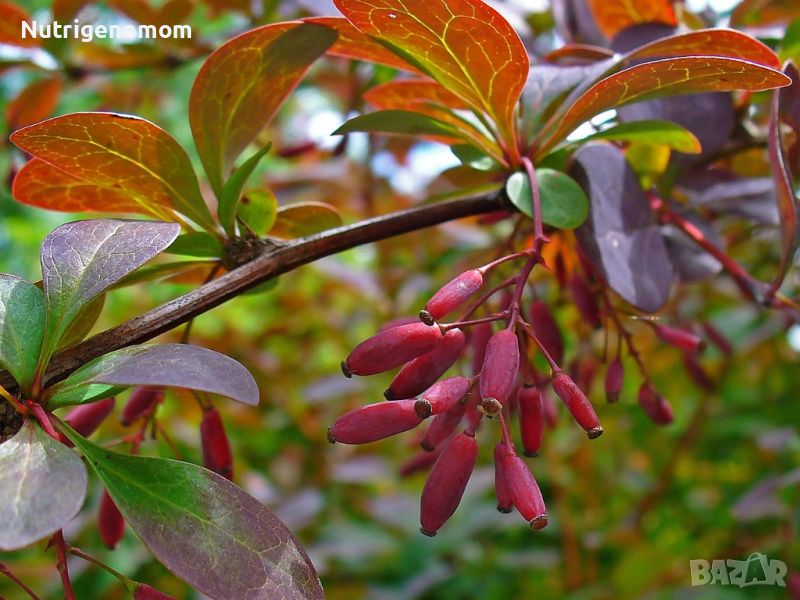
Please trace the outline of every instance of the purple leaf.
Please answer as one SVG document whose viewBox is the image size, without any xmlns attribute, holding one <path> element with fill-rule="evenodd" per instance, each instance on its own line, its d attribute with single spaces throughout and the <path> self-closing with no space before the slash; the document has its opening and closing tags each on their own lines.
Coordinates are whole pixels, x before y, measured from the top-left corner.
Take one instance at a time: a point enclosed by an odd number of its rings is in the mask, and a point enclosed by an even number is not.
<svg viewBox="0 0 800 600">
<path fill-rule="evenodd" d="M 779 216 L 775 199 L 774 183 L 770 177 L 742 178 L 730 172 L 719 169 L 696 169 L 681 177 L 676 185 L 691 205 L 742 217 L 770 225 L 779 225 Z"/>
<path fill-rule="evenodd" d="M 574 165 L 571 174 L 583 187 L 590 199 L 591 207 L 589 219 L 576 231 L 579 241 L 594 266 L 615 292 L 632 305 L 646 312 L 655 312 L 667 300 L 674 273 L 661 232 L 644 193 L 621 151 L 612 145 L 603 143 L 590 143 L 581 148 L 574 156 Z"/>
<path fill-rule="evenodd" d="M 179 233 L 181 227 L 176 223 L 101 219 L 68 223 L 57 228 L 46 237 L 41 248 L 41 264 L 47 312 L 47 323 L 42 358 L 47 359 L 55 348 L 60 338 L 84 305 L 127 275 L 141 266 L 169 246 Z"/>
<path fill-rule="evenodd" d="M 722 269 L 721 263 L 691 240 L 681 231 L 672 225 L 665 225 L 660 228 L 672 263 L 680 281 L 688 283 L 705 280 L 719 273 Z M 692 211 L 679 211 L 679 207 L 673 207 L 674 212 L 682 212 L 683 217 L 699 229 L 711 243 L 721 248 L 722 241 L 710 223 Z"/>
<path fill-rule="evenodd" d="M 249 371 L 234 359 L 203 347 L 185 344 L 146 344 L 117 350 L 89 363 L 50 389 L 52 395 L 48 402 L 48 408 L 52 408 L 88 402 L 98 397 L 94 387 L 102 384 L 113 387 L 148 386 L 181 387 L 221 395 L 254 406 L 259 402 L 259 391 L 257 385 Z"/>
<path fill-rule="evenodd" d="M 7 551 L 25 547 L 58 531 L 77 514 L 83 504 L 87 485 L 87 474 L 85 466 L 77 454 L 45 433 L 40 428 L 29 421 L 10 439 L 0 445 L 0 550 Z"/>
<path fill-rule="evenodd" d="M 65 427 L 65 432 L 90 463 L 128 523 L 160 562 L 199 591 L 218 600 L 322 600 L 323 592 L 313 565 L 289 529 L 257 500 L 223 477 L 196 465 L 173 460 L 128 455 L 110 451 L 94 444 Z"/>
</svg>

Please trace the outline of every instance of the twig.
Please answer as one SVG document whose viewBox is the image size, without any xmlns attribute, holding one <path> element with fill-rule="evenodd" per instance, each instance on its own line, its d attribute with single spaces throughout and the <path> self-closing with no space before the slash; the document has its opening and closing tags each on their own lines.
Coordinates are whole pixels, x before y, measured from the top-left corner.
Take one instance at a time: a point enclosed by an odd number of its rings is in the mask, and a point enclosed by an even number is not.
<svg viewBox="0 0 800 600">
<path fill-rule="evenodd" d="M 18 578 L 2 563 L 0 563 L 0 573 L 4 574 L 10 579 L 18 586 L 22 589 L 30 596 L 32 600 L 41 600 L 39 596 L 35 593 L 23 582 Z"/>
</svg>

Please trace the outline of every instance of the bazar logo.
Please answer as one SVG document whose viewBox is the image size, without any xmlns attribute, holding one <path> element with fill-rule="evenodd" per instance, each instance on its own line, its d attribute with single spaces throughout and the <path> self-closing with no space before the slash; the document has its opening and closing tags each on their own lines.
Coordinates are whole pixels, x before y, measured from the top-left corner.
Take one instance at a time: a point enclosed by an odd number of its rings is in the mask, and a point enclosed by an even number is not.
<svg viewBox="0 0 800 600">
<path fill-rule="evenodd" d="M 741 588 L 759 585 L 768 585 L 785 587 L 784 577 L 787 572 L 787 565 L 782 561 L 768 558 L 762 553 L 753 553 L 745 560 L 736 560 L 732 559 L 707 561 L 702 559 L 690 560 L 691 578 L 691 586 L 697 586 L 713 584 L 730 585 L 737 585 Z"/>
</svg>

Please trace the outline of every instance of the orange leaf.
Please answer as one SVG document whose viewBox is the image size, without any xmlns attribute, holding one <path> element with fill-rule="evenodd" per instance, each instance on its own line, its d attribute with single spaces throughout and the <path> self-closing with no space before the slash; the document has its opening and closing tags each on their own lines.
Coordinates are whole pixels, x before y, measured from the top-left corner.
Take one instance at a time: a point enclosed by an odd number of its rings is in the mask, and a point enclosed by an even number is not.
<svg viewBox="0 0 800 600">
<path fill-rule="evenodd" d="M 411 72 L 418 73 L 418 70 L 374 40 L 365 35 L 346 19 L 339 17 L 311 17 L 303 19 L 306 23 L 312 23 L 325 26 L 335 30 L 339 36 L 336 42 L 328 49 L 327 54 L 344 58 L 372 62 Z"/>
<path fill-rule="evenodd" d="M 35 82 L 24 88 L 21 92 L 6 108 L 6 119 L 9 130 L 14 130 L 47 118 L 55 108 L 59 98 L 61 89 L 61 80 L 58 76 Z"/>
<path fill-rule="evenodd" d="M 182 147 L 166 132 L 154 124 L 141 118 L 111 113 L 76 113 L 54 118 L 16 131 L 10 138 L 18 147 L 73 177 L 93 186 L 115 189 L 142 205 L 152 204 L 169 207 L 184 214 L 208 230 L 213 231 L 215 226 L 201 195 L 196 177 L 188 157 Z"/>
<path fill-rule="evenodd" d="M 513 161 L 517 159 L 514 119 L 516 106 L 528 75 L 529 63 L 527 53 L 517 33 L 499 13 L 480 0 L 428 0 L 410 3 L 405 0 L 335 0 L 336 7 L 359 29 L 367 35 L 375 37 L 477 110 L 487 114 L 493 119 Z"/>
<path fill-rule="evenodd" d="M 31 22 L 30 18 L 25 10 L 13 3 L 0 1 L 0 43 L 21 47 L 34 47 L 38 46 L 38 39 L 32 37 L 28 34 L 24 39 L 22 36 L 22 21 Z"/>
<path fill-rule="evenodd" d="M 293 238 L 305 236 L 320 232 L 341 225 L 341 218 L 337 210 L 328 203 L 308 201 L 306 202 L 299 202 L 281 207 L 278 211 L 276 220 L 269 232 L 270 237 Z"/>
<path fill-rule="evenodd" d="M 537 153 L 539 158 L 580 125 L 599 113 L 622 105 L 664 96 L 716 91 L 732 91 L 737 90 L 760 91 L 786 86 L 792 81 L 779 71 L 747 61 L 730 58 L 699 56 L 652 61 L 630 67 L 603 79 L 593 85 L 574 101 L 559 118 L 552 122 Z"/>
<path fill-rule="evenodd" d="M 12 193 L 15 199 L 22 203 L 45 209 L 66 212 L 77 212 L 92 211 L 112 213 L 142 213 L 161 217 L 164 212 L 154 215 L 150 206 L 137 202 L 136 198 L 111 186 L 104 187 L 83 181 L 39 159 L 34 158 L 24 165 L 17 174 L 13 182 Z"/>
<path fill-rule="evenodd" d="M 670 0 L 588 0 L 590 9 L 594 15 L 596 23 L 606 37 L 611 38 L 622 29 L 635 24 L 655 22 L 670 25 L 676 25 L 676 18 Z"/>
<path fill-rule="evenodd" d="M 795 0 L 744 0 L 737 5 L 731 16 L 731 27 L 764 26 L 771 24 L 788 23 L 800 17 L 800 4 Z"/>
<path fill-rule="evenodd" d="M 256 137 L 260 131 L 271 119 L 286 97 L 297 86 L 311 64 L 329 48 L 336 38 L 336 33 L 327 27 L 303 22 L 287 22 L 260 27 L 233 38 L 211 54 L 200 69 L 191 92 L 189 118 L 197 149 L 211 185 L 218 197 L 225 179 L 237 157 Z"/>
</svg>

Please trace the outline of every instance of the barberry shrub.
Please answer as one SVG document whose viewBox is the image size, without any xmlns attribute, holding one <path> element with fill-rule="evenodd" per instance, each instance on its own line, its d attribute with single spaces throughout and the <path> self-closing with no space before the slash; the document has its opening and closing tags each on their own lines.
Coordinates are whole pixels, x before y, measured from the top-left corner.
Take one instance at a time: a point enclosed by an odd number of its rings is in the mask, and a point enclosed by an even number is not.
<svg viewBox="0 0 800 600">
<path fill-rule="evenodd" d="M 687 377 L 708 394 L 716 384 L 700 360 L 709 343 L 726 356 L 732 345 L 697 306 L 682 309 L 678 299 L 689 284 L 726 277 L 736 299 L 764 307 L 790 322 L 800 320 L 796 284 L 787 279 L 797 241 L 796 178 L 800 173 L 800 72 L 766 44 L 736 29 L 707 28 L 665 0 L 637 0 L 634 13 L 622 9 L 625 2 L 591 3 L 591 28 L 560 2 L 562 47 L 545 49 L 545 37 L 525 40 L 498 11 L 481 0 L 334 0 L 341 16 L 317 15 L 252 27 L 209 52 L 194 79 L 186 114 L 204 178 L 199 179 L 189 152 L 160 125 L 137 116 L 107 112 L 72 112 L 48 119 L 63 88 L 90 74 L 57 45 L 46 47 L 65 74 L 27 87 L 5 112 L 11 141 L 28 162 L 13 170 L 12 195 L 20 203 L 50 210 L 114 215 L 65 223 L 47 235 L 40 247 L 41 282 L 0 274 L 0 551 L 16 551 L 46 538 L 54 549 L 64 596 L 75 598 L 66 555 L 75 555 L 111 572 L 136 599 L 170 597 L 146 583 L 132 580 L 65 540 L 64 529 L 84 507 L 90 469 L 102 486 L 96 523 L 104 545 L 113 550 L 130 529 L 170 572 L 212 599 L 324 597 L 315 567 L 294 534 L 254 496 L 235 484 L 235 455 L 217 396 L 254 408 L 262 395 L 250 371 L 227 355 L 190 343 L 188 326 L 178 344 L 150 340 L 296 267 L 348 248 L 462 217 L 481 215 L 480 226 L 498 241 L 461 262 L 410 311 L 360 342 L 340 361 L 344 377 L 385 377 L 385 399 L 370 398 L 334 419 L 326 433 L 330 443 L 367 444 L 409 431 L 421 449 L 401 471 L 428 471 L 419 505 L 420 533 L 434 537 L 455 513 L 479 464 L 492 464 L 497 510 L 517 513 L 536 535 L 552 521 L 532 457 L 545 453 L 563 403 L 569 426 L 583 432 L 580 444 L 601 444 L 602 417 L 633 403 L 655 425 L 673 424 L 678 399 L 663 396 L 649 370 L 646 348 L 661 344 L 680 355 Z M 264 135 L 319 60 L 343 61 L 373 73 L 351 98 L 351 118 L 331 133 L 340 140 L 330 157 L 347 153 L 350 141 L 398 135 L 449 146 L 461 164 L 452 193 L 414 208 L 344 226 L 335 207 L 319 202 L 278 203 L 276 194 L 253 183 L 272 155 L 320 158 L 315 144 L 281 148 Z M 199 284 L 191 292 L 88 339 L 111 290 L 171 279 Z M 197 400 L 202 414 L 197 431 L 203 464 L 152 456 L 147 441 L 170 437 L 158 415 L 178 397 Z M 748 271 L 717 231 L 737 218 L 758 221 L 776 240 L 769 261 Z M 755 183 L 730 171 L 730 156 L 756 148 L 769 170 L 771 195 L 754 210 Z M 188 62 L 209 49 L 194 41 L 172 48 L 156 48 L 161 66 Z M 124 436 L 97 444 L 87 439 L 116 419 Z M 0 1 L 0 16 L 13 25 L 29 18 L 19 6 Z M 0 29 L 0 41 L 25 48 L 28 42 Z M 27 584 L 0 563 L 0 571 L 35 598 Z M 133 19 L 169 19 L 151 7 Z"/>
</svg>

